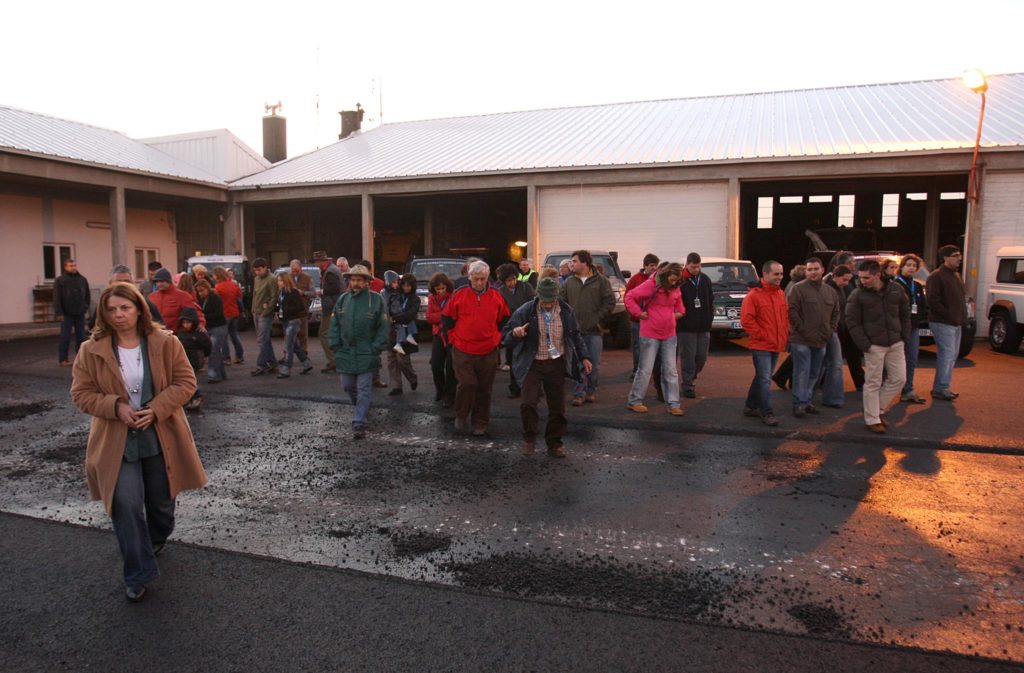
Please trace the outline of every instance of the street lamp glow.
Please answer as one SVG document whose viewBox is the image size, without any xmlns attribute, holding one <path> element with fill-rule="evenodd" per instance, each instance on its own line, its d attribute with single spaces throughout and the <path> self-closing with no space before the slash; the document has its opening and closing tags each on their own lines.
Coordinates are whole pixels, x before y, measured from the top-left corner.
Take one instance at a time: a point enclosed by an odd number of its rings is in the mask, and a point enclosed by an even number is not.
<svg viewBox="0 0 1024 673">
<path fill-rule="evenodd" d="M 514 244 L 519 247 L 523 248 L 527 247 L 528 243 L 529 242 L 525 241 L 519 240 L 520 241 L 515 241 Z"/>
<path fill-rule="evenodd" d="M 977 93 L 982 93 L 986 91 L 988 87 L 987 80 L 983 72 L 978 69 L 970 69 L 963 72 L 962 80 L 965 85 Z"/>
</svg>

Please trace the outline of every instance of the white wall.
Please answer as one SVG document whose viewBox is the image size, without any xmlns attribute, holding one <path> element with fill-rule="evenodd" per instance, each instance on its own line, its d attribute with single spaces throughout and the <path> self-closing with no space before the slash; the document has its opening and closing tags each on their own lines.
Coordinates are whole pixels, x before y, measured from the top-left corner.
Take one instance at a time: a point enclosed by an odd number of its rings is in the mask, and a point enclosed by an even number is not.
<svg viewBox="0 0 1024 673">
<path fill-rule="evenodd" d="M 686 183 L 664 185 L 563 187 L 538 189 L 539 237 L 539 256 L 542 260 L 547 253 L 562 250 L 585 249 L 618 251 L 620 267 L 634 272 L 639 271 L 643 256 L 652 251 L 662 259 L 683 262 L 689 252 L 695 251 L 704 256 L 726 256 L 728 217 L 727 206 L 728 182 Z"/>
<path fill-rule="evenodd" d="M 990 303 L 988 288 L 994 282 L 997 270 L 996 255 L 1000 247 L 1015 245 L 1024 245 L 1024 171 L 1003 173 L 988 173 L 981 187 L 981 251 L 978 281 L 978 296 L 976 302 L 979 335 L 987 335 L 988 325 L 988 311 Z"/>
<path fill-rule="evenodd" d="M 43 243 L 72 244 L 79 270 L 89 281 L 94 293 L 106 285 L 112 265 L 111 233 L 109 227 L 110 216 L 108 205 L 51 198 L 0 194 L 0 229 L 3 233 L 3 244 L 0 248 L 0 266 L 9 271 L 14 282 L 13 290 L 0 306 L 0 323 L 20 323 L 33 321 L 33 287 L 44 283 Z M 170 217 L 166 211 L 130 208 L 126 212 L 129 254 L 133 259 L 135 247 L 155 248 L 159 251 L 160 259 L 173 266 L 176 255 L 176 241 Z"/>
</svg>

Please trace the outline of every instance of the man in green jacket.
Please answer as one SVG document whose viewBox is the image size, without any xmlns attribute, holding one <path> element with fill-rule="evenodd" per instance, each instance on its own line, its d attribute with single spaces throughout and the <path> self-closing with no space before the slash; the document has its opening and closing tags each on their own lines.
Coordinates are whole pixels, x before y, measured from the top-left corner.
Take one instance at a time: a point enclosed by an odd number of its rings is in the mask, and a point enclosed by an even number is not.
<svg viewBox="0 0 1024 673">
<path fill-rule="evenodd" d="M 608 279 L 593 268 L 593 258 L 588 250 L 579 250 L 574 252 L 571 259 L 574 275 L 565 280 L 560 290 L 560 298 L 571 306 L 576 315 L 582 337 L 591 356 L 592 370 L 577 383 L 574 390 L 573 406 L 581 406 L 585 402 L 595 402 L 599 373 L 599 363 L 603 348 L 603 334 L 602 321 L 613 313 L 615 305 L 615 296 Z"/>
<path fill-rule="evenodd" d="M 352 424 L 354 440 L 365 437 L 368 413 L 371 403 L 374 377 L 381 367 L 380 353 L 388 348 L 389 322 L 383 299 L 379 294 L 370 291 L 367 286 L 373 277 L 365 266 L 357 265 L 343 275 L 349 281 L 349 290 L 337 300 L 330 323 L 328 340 L 334 353 L 336 370 L 341 374 L 341 385 L 348 394 L 355 408 Z"/>
<path fill-rule="evenodd" d="M 254 377 L 272 372 L 276 369 L 277 363 L 271 342 L 271 333 L 274 317 L 278 303 L 278 287 L 276 277 L 269 272 L 267 261 L 263 257 L 254 259 L 252 267 L 255 275 L 253 283 L 252 307 L 254 320 L 257 330 L 257 339 L 259 352 L 255 368 L 251 373 Z"/>
</svg>

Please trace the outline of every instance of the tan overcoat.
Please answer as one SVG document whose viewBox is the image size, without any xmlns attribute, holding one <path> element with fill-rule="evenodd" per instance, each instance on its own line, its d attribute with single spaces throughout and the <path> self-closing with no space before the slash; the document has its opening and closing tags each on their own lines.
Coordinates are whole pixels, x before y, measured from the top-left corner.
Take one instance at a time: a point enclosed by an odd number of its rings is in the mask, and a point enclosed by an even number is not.
<svg viewBox="0 0 1024 673">
<path fill-rule="evenodd" d="M 126 443 L 128 428 L 116 415 L 117 400 L 129 403 L 110 337 L 83 342 L 74 363 L 71 393 L 73 402 L 80 410 L 93 416 L 85 457 L 85 471 L 92 500 L 102 499 L 109 515 Z M 154 424 L 166 465 L 171 497 L 175 497 L 180 491 L 202 487 L 207 481 L 183 407 L 196 390 L 196 379 L 181 343 L 169 332 L 155 329 L 147 338 L 148 355 L 154 396 L 148 405 L 155 413 Z"/>
</svg>

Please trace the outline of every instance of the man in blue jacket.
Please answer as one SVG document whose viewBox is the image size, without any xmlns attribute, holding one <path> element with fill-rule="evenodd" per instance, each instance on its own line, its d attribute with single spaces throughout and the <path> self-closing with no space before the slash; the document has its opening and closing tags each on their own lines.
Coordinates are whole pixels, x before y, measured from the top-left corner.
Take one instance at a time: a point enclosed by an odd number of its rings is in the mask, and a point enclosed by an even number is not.
<svg viewBox="0 0 1024 673">
<path fill-rule="evenodd" d="M 523 455 L 533 455 L 539 427 L 538 403 L 542 388 L 548 404 L 548 418 L 545 430 L 545 438 L 549 455 L 563 458 L 566 454 L 562 438 L 567 425 L 565 413 L 565 379 L 567 374 L 578 381 L 592 370 L 590 354 L 580 332 L 574 311 L 567 303 L 558 299 L 559 285 L 554 278 L 545 278 L 538 281 L 537 296 L 518 308 L 503 329 L 505 343 L 514 347 L 512 372 L 522 391 L 521 414 L 524 431 Z"/>
</svg>

